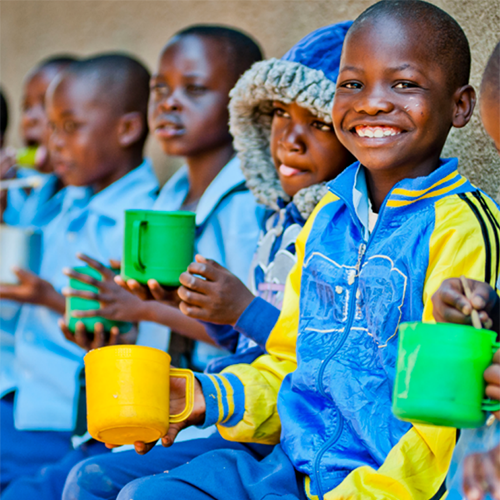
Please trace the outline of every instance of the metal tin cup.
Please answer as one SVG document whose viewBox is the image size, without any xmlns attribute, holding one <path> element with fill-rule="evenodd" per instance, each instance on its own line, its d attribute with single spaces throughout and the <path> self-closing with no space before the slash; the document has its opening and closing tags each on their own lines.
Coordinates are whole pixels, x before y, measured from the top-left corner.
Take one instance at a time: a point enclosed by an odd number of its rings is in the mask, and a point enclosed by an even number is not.
<svg viewBox="0 0 500 500">
<path fill-rule="evenodd" d="M 181 273 L 185 271 L 193 259 L 195 231 L 195 214 L 191 212 L 180 211 L 129 210 L 125 211 L 125 230 L 123 260 L 121 270 L 121 275 L 125 280 L 134 279 L 145 285 L 149 279 L 155 279 L 161 284 L 167 286 L 179 286 L 179 278 Z"/>
<path fill-rule="evenodd" d="M 5 284 L 18 284 L 19 280 L 12 270 L 13 267 L 17 267 L 38 273 L 40 264 L 41 254 L 42 235 L 40 231 L 36 230 L 14 227 L 2 224 L 0 226 L 0 283 Z"/>
<path fill-rule="evenodd" d="M 87 402 L 87 416 L 89 433 L 97 440 L 115 445 L 132 444 L 136 441 L 152 442 L 166 435 L 170 423 L 180 422 L 188 418 L 192 411 L 194 403 L 194 374 L 189 370 L 170 368 L 171 358 L 166 352 L 148 347 L 132 345 L 110 346 L 91 351 L 84 357 L 85 367 Z M 186 406 L 180 414 L 170 415 L 170 377 L 184 378 L 186 382 Z"/>
<path fill-rule="evenodd" d="M 105 331 L 109 332 L 113 326 L 118 327 L 121 333 L 129 331 L 132 325 L 128 322 L 118 321 L 114 321 L 98 316 L 82 318 L 75 318 L 72 314 L 73 311 L 82 311 L 99 309 L 100 305 L 98 301 L 86 299 L 78 297 L 67 297 L 66 302 L 66 322 L 70 331 L 75 333 L 76 325 L 79 321 L 83 322 L 88 332 L 93 332 L 96 323 L 102 323 Z M 70 288 L 77 290 L 88 291 L 98 293 L 98 288 L 73 278 L 70 278 L 69 283 Z M 78 273 L 87 275 L 97 280 L 102 281 L 102 276 L 98 271 L 88 266 L 80 266 L 72 269 Z"/>
<path fill-rule="evenodd" d="M 500 402 L 485 399 L 485 382 L 483 376 L 485 369 L 491 364 L 494 353 L 500 346 L 496 341 L 496 334 L 491 331 L 462 325 L 442 323 L 432 324 L 414 322 L 401 324 L 399 330 L 399 347 L 393 396 L 393 412 L 398 418 L 415 423 L 422 423 L 459 428 L 472 428 L 482 426 L 486 419 L 486 412 L 500 410 Z"/>
</svg>

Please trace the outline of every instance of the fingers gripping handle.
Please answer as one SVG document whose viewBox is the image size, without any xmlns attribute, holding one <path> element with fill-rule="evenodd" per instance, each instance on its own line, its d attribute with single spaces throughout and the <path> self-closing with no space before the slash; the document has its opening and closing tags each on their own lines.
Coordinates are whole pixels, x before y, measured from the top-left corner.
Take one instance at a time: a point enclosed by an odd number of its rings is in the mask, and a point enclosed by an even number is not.
<svg viewBox="0 0 500 500">
<path fill-rule="evenodd" d="M 482 405 L 482 410 L 485 411 L 491 412 L 495 412 L 500 410 L 500 402 L 495 400 L 489 399 L 484 399 Z M 498 342 L 494 342 L 492 346 L 493 356 L 500 347 L 500 343 Z"/>
<path fill-rule="evenodd" d="M 190 415 L 193 409 L 194 405 L 194 376 L 192 371 L 188 370 L 175 368 L 170 368 L 170 376 L 173 377 L 184 378 L 186 382 L 186 404 L 184 409 L 181 413 L 170 415 L 169 420 L 170 423 L 178 423 L 187 419 Z"/>
<path fill-rule="evenodd" d="M 141 227 L 147 225 L 147 221 L 141 221 L 137 220 L 133 222 L 132 233 L 132 251 L 131 253 L 133 266 L 139 271 L 143 271 L 145 268 L 140 258 L 141 229 Z"/>
</svg>

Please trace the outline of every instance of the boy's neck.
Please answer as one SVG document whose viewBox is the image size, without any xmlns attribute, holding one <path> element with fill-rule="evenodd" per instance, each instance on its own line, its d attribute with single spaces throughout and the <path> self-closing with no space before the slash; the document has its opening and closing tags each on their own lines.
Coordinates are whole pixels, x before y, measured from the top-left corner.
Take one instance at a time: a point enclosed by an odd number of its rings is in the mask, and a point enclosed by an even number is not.
<svg viewBox="0 0 500 500">
<path fill-rule="evenodd" d="M 426 177 L 439 168 L 440 162 L 439 158 L 436 160 L 431 161 L 409 169 L 404 167 L 387 171 L 371 171 L 365 167 L 367 186 L 373 211 L 378 213 L 384 201 L 395 185 L 405 179 L 414 179 L 420 177 Z"/>
<path fill-rule="evenodd" d="M 234 155 L 234 149 L 231 143 L 227 143 L 219 147 L 196 155 L 185 158 L 188 168 L 189 190 L 185 200 L 186 204 L 199 200 L 207 188 L 222 169 L 231 159 Z"/>
<path fill-rule="evenodd" d="M 131 171 L 139 166 L 144 160 L 142 151 L 138 151 L 116 160 L 116 167 L 110 175 L 102 178 L 91 186 L 95 195 L 123 177 Z"/>
</svg>

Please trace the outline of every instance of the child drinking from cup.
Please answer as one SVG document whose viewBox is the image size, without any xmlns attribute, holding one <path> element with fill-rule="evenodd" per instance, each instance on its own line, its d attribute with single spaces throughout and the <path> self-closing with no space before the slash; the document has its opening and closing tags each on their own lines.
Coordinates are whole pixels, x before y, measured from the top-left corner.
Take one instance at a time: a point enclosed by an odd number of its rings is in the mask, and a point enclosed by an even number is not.
<svg viewBox="0 0 500 500">
<path fill-rule="evenodd" d="M 200 25 L 186 28 L 172 37 L 160 54 L 157 70 L 151 80 L 151 95 L 149 103 L 149 122 L 152 133 L 159 142 L 166 154 L 183 157 L 186 163 L 164 186 L 154 206 L 155 210 L 186 210 L 196 212 L 195 250 L 225 266 L 240 279 L 246 278 L 258 236 L 263 212 L 248 189 L 236 158 L 228 125 L 228 112 L 229 92 L 243 72 L 262 57 L 259 46 L 248 36 L 237 30 L 220 26 Z M 101 302 L 101 309 L 81 312 L 79 317 L 100 316 L 115 320 L 141 321 L 140 335 L 158 339 L 168 331 L 168 327 L 195 340 L 213 342 L 200 323 L 183 315 L 175 304 L 141 300 L 128 290 L 134 290 L 144 299 L 151 291 L 136 281 L 129 281 L 130 289 L 122 278 L 118 280 L 126 290 L 114 283 L 114 275 L 103 270 L 103 266 L 82 256 L 86 263 L 103 272 L 106 279 L 99 283 L 70 272 L 66 274 L 99 287 L 100 294 L 91 295 L 72 290 L 67 291 L 68 295 L 95 299 Z M 205 343 L 196 342 L 190 361 L 194 368 L 203 370 L 209 361 L 228 353 Z M 154 280 L 150 280 L 151 290 L 163 298 L 163 288 Z M 74 338 L 86 347 L 85 332 Z"/>
<path fill-rule="evenodd" d="M 465 495 L 468 500 L 479 500 L 489 493 L 496 499 L 500 497 L 500 427 L 498 423 L 478 429 L 462 430 L 452 462 L 451 472 L 447 481 L 450 489 L 448 499 L 452 500 L 461 499 Z M 461 280 L 455 277 L 445 280 L 433 297 L 434 307 L 434 316 L 437 321 L 464 324 L 471 324 L 472 310 L 477 311 L 480 321 L 485 328 L 490 328 L 500 335 L 500 316 L 499 281 L 500 269 L 498 265 L 498 247 L 497 260 L 491 259 L 492 279 L 485 281 L 467 279 L 471 293 L 470 297 L 466 297 Z M 500 151 L 500 43 L 498 43 L 490 57 L 484 72 L 481 85 L 480 105 L 481 117 L 486 131 L 492 139 L 497 150 Z M 500 351 L 496 352 L 492 364 L 485 372 L 484 377 L 487 383 L 486 394 L 491 399 L 500 400 Z M 500 227 L 496 218 L 496 233 L 500 235 Z M 500 412 L 493 412 L 498 420 Z"/>
<path fill-rule="evenodd" d="M 238 343 L 235 355 L 214 360 L 206 370 L 214 373 L 231 364 L 252 361 L 264 352 L 265 337 L 273 327 L 279 313 L 286 278 L 295 261 L 295 239 L 312 211 L 326 191 L 325 182 L 337 176 L 351 161 L 350 155 L 338 140 L 331 124 L 331 110 L 343 40 L 351 22 L 345 22 L 319 29 L 306 36 L 279 60 L 272 59 L 256 63 L 240 79 L 231 93 L 230 110 L 231 129 L 243 172 L 255 198 L 271 210 L 266 225 L 266 233 L 261 236 L 251 269 L 249 282 L 255 297 L 235 275 L 212 260 L 199 273 L 213 279 L 211 283 L 224 293 L 227 309 L 233 311 L 249 294 L 254 301 L 251 310 L 243 313 L 254 323 L 252 332 L 239 338 L 240 332 L 229 326 L 211 330 L 216 340 L 232 349 Z M 92 458 L 74 467 L 68 478 L 64 494 L 64 499 L 115 497 L 124 486 L 133 479 L 172 469 L 208 451 L 220 449 L 235 449 L 261 459 L 272 450 L 272 446 L 225 441 L 217 432 L 206 438 L 175 443 L 171 449 L 155 447 L 143 458 L 131 451 Z M 152 447 L 148 444 L 136 442 L 136 450 L 141 454 Z M 104 492 L 103 486 L 113 484 L 112 491 Z M 223 318 L 219 315 L 216 320 L 229 322 L 228 315 Z M 191 277 L 190 273 L 181 278 L 184 283 Z M 250 334 L 260 342 L 251 343 Z M 213 319 L 208 312 L 202 319 Z"/>
<path fill-rule="evenodd" d="M 179 498 L 206 499 L 287 497 L 292 498 L 352 498 L 430 499 L 438 492 L 446 476 L 456 437 L 456 430 L 409 424 L 397 420 L 390 411 L 399 322 L 432 319 L 431 297 L 442 281 L 458 272 L 479 279 L 484 272 L 486 253 L 480 224 L 467 201 L 479 195 L 497 218 L 500 214 L 494 203 L 458 173 L 456 159 L 439 159 L 450 128 L 466 126 L 475 106 L 475 92 L 469 84 L 470 52 L 466 36 L 454 19 L 437 7 L 424 1 L 380 1 L 365 11 L 352 25 L 344 43 L 333 109 L 333 121 L 338 140 L 359 160 L 327 185 L 329 190 L 310 216 L 296 242 L 298 260 L 287 280 L 281 314 L 265 346 L 268 353 L 250 364 L 231 365 L 219 374 L 197 375 L 194 412 L 184 425 L 216 425 L 224 439 L 276 444 L 272 453 L 260 461 L 248 454 L 225 450 L 210 452 L 166 473 L 135 481 L 123 489 L 117 499 Z M 171 426 L 163 442 L 172 443 L 180 427 Z M 174 410 L 185 402 L 173 398 Z"/>
<path fill-rule="evenodd" d="M 83 350 L 63 337 L 58 326 L 58 317 L 64 313 L 65 299 L 60 292 L 66 281 L 61 268 L 77 264 L 76 251 L 80 249 L 101 260 L 120 259 L 123 233 L 123 213 L 126 208 L 150 208 L 158 192 L 158 184 L 150 162 L 143 159 L 143 147 L 148 134 L 146 113 L 149 91 L 149 73 L 143 65 L 130 57 L 119 54 L 106 54 L 73 63 L 50 84 L 47 94 L 47 113 L 51 130 L 49 148 L 54 171 L 66 185 L 62 209 L 43 229 L 44 244 L 40 276 L 20 270 L 21 284 L 0 287 L 0 297 L 14 299 L 24 303 L 15 334 L 15 370 L 13 379 L 1 379 L 1 401 L 2 481 L 4 486 L 11 483 L 4 495 L 16 498 L 44 498 L 37 490 L 40 482 L 59 472 L 45 469 L 37 476 L 38 469 L 64 458 L 63 466 L 70 468 L 73 461 L 106 450 L 99 443 L 93 442 L 73 453 L 71 449 L 71 436 L 83 422 L 78 422 L 78 407 Z"/>
</svg>

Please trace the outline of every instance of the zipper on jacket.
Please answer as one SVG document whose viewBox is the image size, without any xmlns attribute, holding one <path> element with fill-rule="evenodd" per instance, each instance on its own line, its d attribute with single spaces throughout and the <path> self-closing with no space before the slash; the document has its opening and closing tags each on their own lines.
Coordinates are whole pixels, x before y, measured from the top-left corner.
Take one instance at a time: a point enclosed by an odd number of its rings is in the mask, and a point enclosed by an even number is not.
<svg viewBox="0 0 500 500">
<path fill-rule="evenodd" d="M 359 284 L 359 275 L 363 259 L 366 249 L 367 244 L 363 243 L 359 246 L 357 263 L 355 269 L 355 285 L 349 301 L 349 314 L 347 323 L 341 338 L 337 346 L 323 362 L 318 373 L 317 382 L 317 389 L 323 397 L 327 398 L 322 382 L 324 372 L 328 363 L 338 352 L 342 347 L 350 331 L 354 319 L 356 307 L 356 297 Z M 317 454 L 314 463 L 314 470 L 318 491 L 318 497 L 322 499 L 323 495 L 320 478 L 319 466 L 322 458 L 327 449 L 334 445 L 340 436 L 343 428 L 343 418 L 339 410 L 338 417 L 339 421 L 334 435 L 324 444 Z"/>
</svg>

